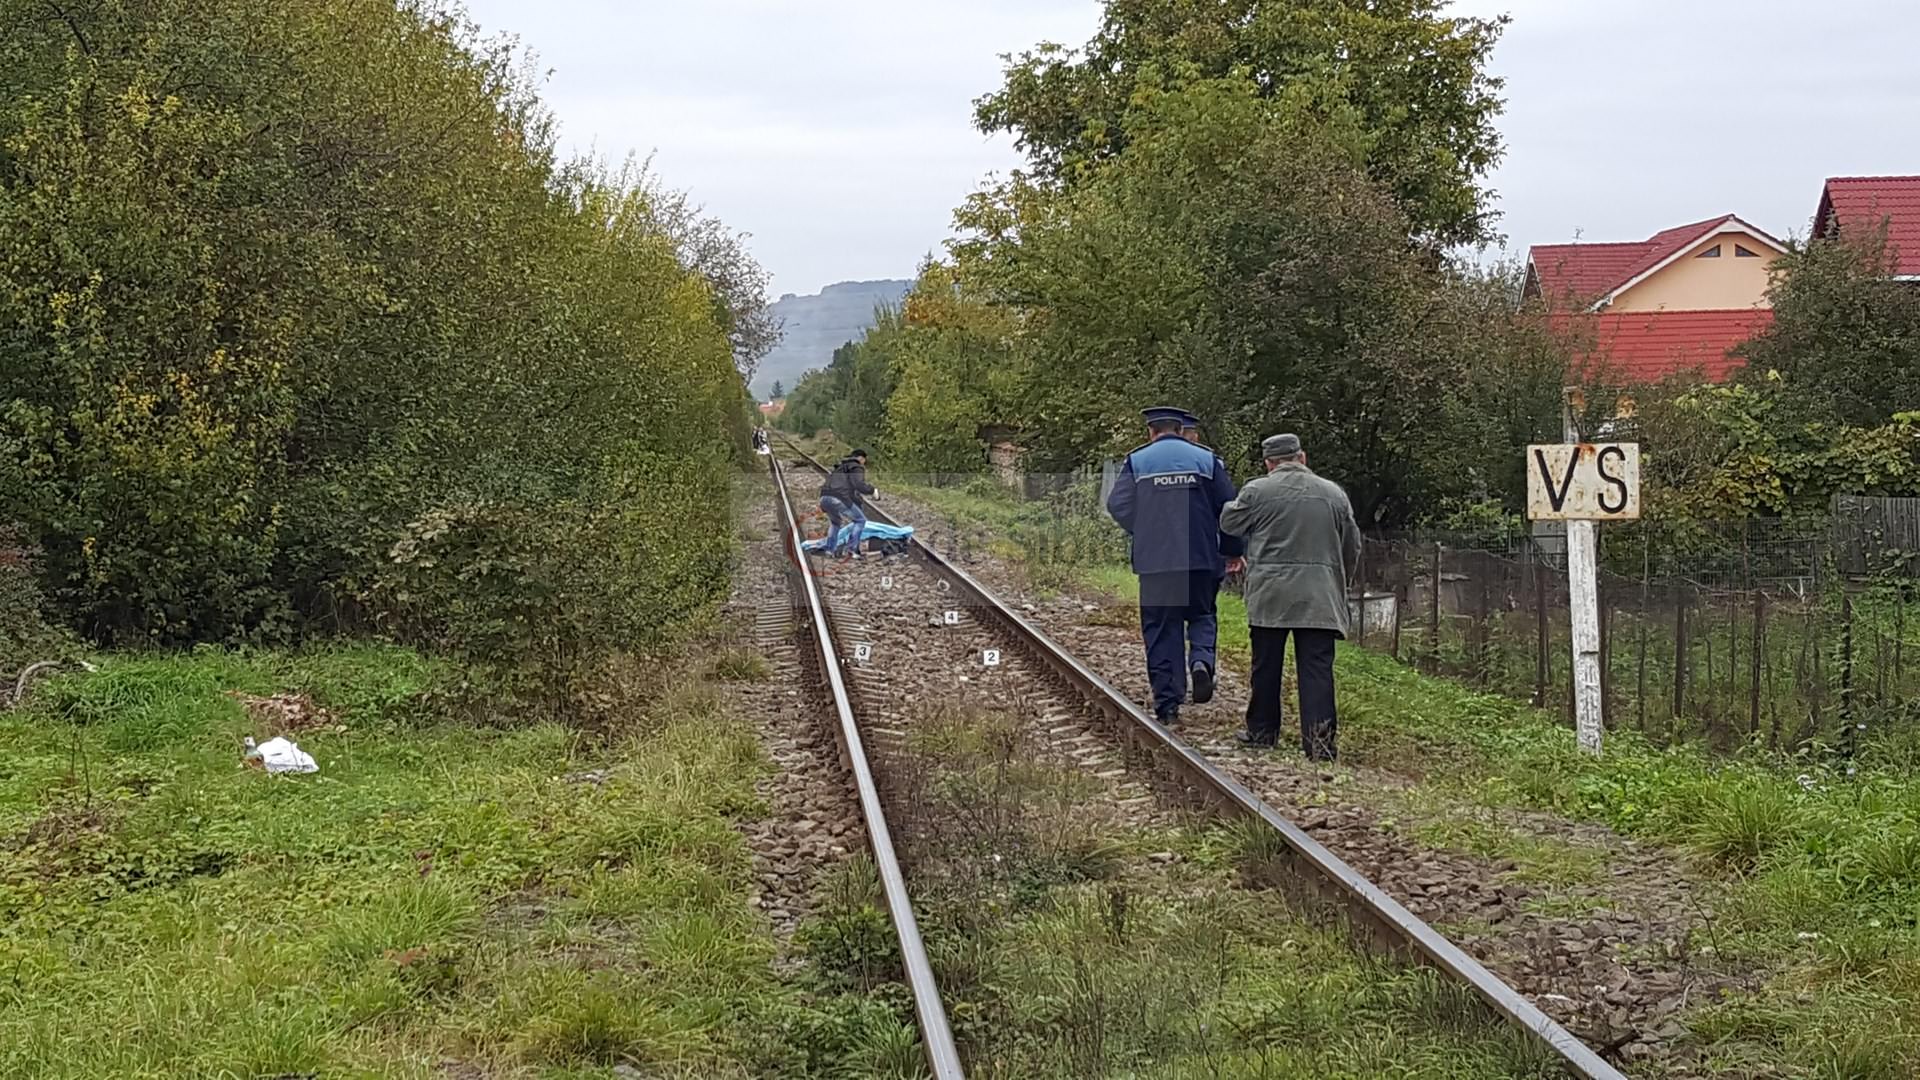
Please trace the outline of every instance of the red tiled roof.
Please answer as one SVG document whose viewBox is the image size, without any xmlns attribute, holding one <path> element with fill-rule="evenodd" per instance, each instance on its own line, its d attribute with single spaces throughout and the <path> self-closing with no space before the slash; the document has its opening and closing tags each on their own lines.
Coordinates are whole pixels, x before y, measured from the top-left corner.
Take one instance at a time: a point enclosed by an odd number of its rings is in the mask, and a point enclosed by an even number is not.
<svg viewBox="0 0 1920 1080">
<path fill-rule="evenodd" d="M 1920 176 L 1888 176 L 1883 177 L 1834 177 L 1826 181 L 1814 225 L 1815 235 L 1829 235 L 1836 224 L 1843 231 L 1878 229 L 1885 224 L 1888 244 L 1896 260 L 1895 274 L 1920 275 Z"/>
<path fill-rule="evenodd" d="M 1629 270 L 1644 256 L 1645 242 L 1624 243 L 1564 244 L 1535 245 L 1530 249 L 1529 258 L 1541 295 L 1552 301 L 1571 299 L 1591 302 L 1605 295 L 1630 276 Z"/>
<path fill-rule="evenodd" d="M 1737 216 L 1726 214 L 1710 219 L 1664 230 L 1644 241 L 1620 243 L 1533 245 L 1528 255 L 1541 295 L 1551 303 L 1570 300 L 1594 303 Z"/>
<path fill-rule="evenodd" d="M 1727 355 L 1729 350 L 1771 326 L 1774 314 L 1767 308 L 1750 309 L 1614 312 L 1556 318 L 1553 325 L 1573 339 L 1578 355 L 1574 366 L 1601 377 L 1616 376 L 1630 382 L 1653 382 L 1679 372 L 1696 371 L 1709 381 L 1725 381 L 1742 362 Z"/>
</svg>

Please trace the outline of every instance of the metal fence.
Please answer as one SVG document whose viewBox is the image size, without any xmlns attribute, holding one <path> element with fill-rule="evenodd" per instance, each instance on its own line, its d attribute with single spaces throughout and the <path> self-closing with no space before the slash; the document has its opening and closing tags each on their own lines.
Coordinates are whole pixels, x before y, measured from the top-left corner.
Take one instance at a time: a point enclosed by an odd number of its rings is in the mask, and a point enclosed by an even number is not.
<svg viewBox="0 0 1920 1080">
<path fill-rule="evenodd" d="M 1657 742 L 1698 738 L 1721 750 L 1752 741 L 1780 750 L 1821 742 L 1847 752 L 1872 725 L 1904 722 L 1907 705 L 1920 696 L 1920 655 L 1913 652 L 1920 629 L 1908 626 L 1917 583 L 1895 575 L 1861 579 L 1833 572 L 1830 554 L 1800 537 L 1763 552 L 1753 545 L 1725 550 L 1714 572 L 1692 575 L 1602 573 L 1600 584 L 1602 694 L 1609 728 L 1635 727 Z M 1466 549 L 1409 539 L 1369 540 L 1362 568 L 1361 643 L 1385 650 L 1425 671 L 1447 675 L 1572 716 L 1572 682 L 1568 586 L 1563 563 L 1543 549 L 1513 553 Z"/>
<path fill-rule="evenodd" d="M 1920 500 L 1839 497 L 1825 518 L 1608 525 L 1601 534 L 1602 694 L 1609 729 L 1635 728 L 1657 743 L 1694 739 L 1723 750 L 1750 743 L 1783 750 L 1819 743 L 1846 752 L 1877 726 L 1901 724 L 1920 734 L 1920 628 L 1914 602 L 1920 593 Z M 1573 716 L 1570 618 L 1563 538 L 1546 527 L 1516 524 L 1477 533 L 1424 533 L 1367 540 L 1354 608 L 1357 641 L 1423 669 Z M 1059 584 L 1077 567 L 1125 557 L 1125 543 L 1102 509 L 1119 464 L 1112 461 L 1027 483 L 1028 510 L 1010 528 L 1036 581 Z M 945 529 L 945 542 L 967 544 L 967 529 Z"/>
</svg>

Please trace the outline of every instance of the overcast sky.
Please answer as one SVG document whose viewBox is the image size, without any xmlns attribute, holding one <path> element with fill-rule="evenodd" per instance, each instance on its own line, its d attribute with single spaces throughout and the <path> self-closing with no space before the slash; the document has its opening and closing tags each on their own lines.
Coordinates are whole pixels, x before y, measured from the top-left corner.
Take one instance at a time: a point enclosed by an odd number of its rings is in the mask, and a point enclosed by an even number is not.
<svg viewBox="0 0 1920 1080">
<path fill-rule="evenodd" d="M 1001 56 L 1047 39 L 1078 45 L 1095 29 L 1100 4 L 1080 0 L 467 0 L 472 15 L 488 30 L 515 34 L 551 74 L 545 90 L 568 147 L 612 158 L 652 154 L 660 174 L 752 240 L 780 292 L 811 292 L 839 280 L 906 276 L 948 235 L 951 209 L 990 174 L 1019 164 L 1008 138 L 986 138 L 971 128 L 971 100 L 998 84 Z M 1514 16 L 1492 66 L 1507 79 L 1506 160 L 1491 179 L 1510 245 L 1519 252 L 1532 242 L 1635 240 L 1670 226 L 1731 211 L 1779 235 L 1804 233 L 1826 175 L 1920 172 L 1920 81 L 1912 77 L 1914 41 L 1920 41 L 1920 4 L 1910 0 L 1457 0 L 1459 12 Z"/>
</svg>

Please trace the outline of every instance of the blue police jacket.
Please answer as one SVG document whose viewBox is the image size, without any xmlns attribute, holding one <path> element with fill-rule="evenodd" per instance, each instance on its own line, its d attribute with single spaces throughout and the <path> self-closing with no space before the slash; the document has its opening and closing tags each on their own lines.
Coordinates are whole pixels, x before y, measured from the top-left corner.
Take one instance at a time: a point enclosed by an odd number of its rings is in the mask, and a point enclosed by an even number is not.
<svg viewBox="0 0 1920 1080">
<path fill-rule="evenodd" d="M 1207 447 L 1192 443 L 1175 434 L 1166 434 L 1130 452 L 1106 503 L 1109 514 L 1132 537 L 1131 564 L 1136 574 L 1206 571 L 1224 573 L 1224 559 L 1244 554 L 1244 541 L 1219 533 L 1220 512 L 1237 494 L 1223 461 Z"/>
</svg>

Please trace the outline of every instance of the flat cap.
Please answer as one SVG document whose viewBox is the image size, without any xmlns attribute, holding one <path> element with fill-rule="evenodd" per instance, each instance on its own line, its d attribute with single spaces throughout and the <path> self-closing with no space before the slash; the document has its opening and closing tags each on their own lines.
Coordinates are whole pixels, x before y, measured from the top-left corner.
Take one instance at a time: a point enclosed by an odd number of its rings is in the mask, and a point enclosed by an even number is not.
<svg viewBox="0 0 1920 1080">
<path fill-rule="evenodd" d="M 1184 409 L 1170 406 L 1156 406 L 1142 410 L 1142 417 L 1150 424 L 1167 421 L 1182 422 L 1189 415 Z"/>
<path fill-rule="evenodd" d="M 1296 455 L 1301 452 L 1301 442 L 1296 434 L 1277 434 L 1265 438 L 1262 443 L 1263 456 L 1268 459 L 1286 458 Z"/>
</svg>

